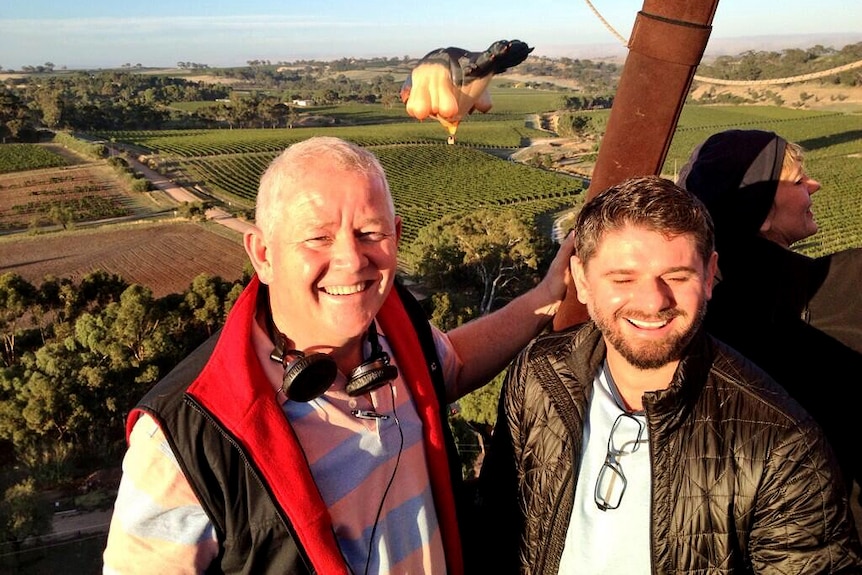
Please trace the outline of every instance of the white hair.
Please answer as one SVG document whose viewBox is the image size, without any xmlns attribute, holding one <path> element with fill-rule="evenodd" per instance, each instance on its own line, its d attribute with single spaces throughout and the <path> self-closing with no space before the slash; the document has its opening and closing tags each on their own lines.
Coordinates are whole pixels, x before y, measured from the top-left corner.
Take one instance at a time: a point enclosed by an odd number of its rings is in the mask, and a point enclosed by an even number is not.
<svg viewBox="0 0 862 575">
<path fill-rule="evenodd" d="M 390 211 L 394 218 L 394 204 L 384 170 L 378 159 L 374 154 L 358 145 L 335 137 L 316 136 L 292 145 L 272 161 L 261 177 L 256 200 L 255 221 L 265 238 L 271 238 L 271 233 L 280 214 L 284 211 L 283 198 L 302 177 L 308 176 L 312 169 L 311 165 L 318 162 L 324 162 L 334 167 L 347 170 L 355 170 L 360 173 L 380 180 L 386 193 Z"/>
</svg>

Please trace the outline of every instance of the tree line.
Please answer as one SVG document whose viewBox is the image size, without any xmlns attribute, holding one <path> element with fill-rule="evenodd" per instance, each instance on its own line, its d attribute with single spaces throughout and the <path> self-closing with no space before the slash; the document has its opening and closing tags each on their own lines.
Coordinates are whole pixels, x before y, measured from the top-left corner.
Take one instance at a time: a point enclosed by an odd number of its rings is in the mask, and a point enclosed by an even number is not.
<svg viewBox="0 0 862 575">
<path fill-rule="evenodd" d="M 154 128 L 164 127 L 176 114 L 169 109 L 170 102 L 212 101 L 229 96 L 230 90 L 227 86 L 197 82 L 165 76 L 150 76 L 129 72 L 112 71 L 95 73 L 79 72 L 49 76 L 31 76 L 0 86 L 0 135 L 5 140 L 34 141 L 40 128 L 85 131 Z"/>
<path fill-rule="evenodd" d="M 862 42 L 836 49 L 819 45 L 806 49 L 787 49 L 780 51 L 747 51 L 738 55 L 717 57 L 713 61 L 701 63 L 697 73 L 702 76 L 719 79 L 751 81 L 791 77 L 825 70 L 862 60 Z M 835 74 L 820 81 L 834 85 L 857 86 L 862 85 L 862 77 L 858 69 Z"/>
<path fill-rule="evenodd" d="M 41 128 L 90 132 L 145 129 L 289 127 L 295 119 L 299 103 L 321 105 L 355 102 L 392 104 L 397 101 L 400 84 L 390 75 L 384 75 L 365 81 L 352 80 L 342 74 L 333 78 L 318 78 L 313 75 L 288 71 L 280 73 L 256 66 L 234 73 L 244 81 L 232 88 L 224 84 L 198 82 L 165 75 L 144 75 L 130 71 L 120 71 L 29 76 L 0 85 L 0 137 L 4 141 L 35 141 Z M 210 102 L 192 111 L 180 110 L 172 105 L 181 102 Z"/>
<path fill-rule="evenodd" d="M 33 139 L 39 127 L 85 131 L 138 129 L 244 127 L 290 127 L 297 118 L 299 102 L 318 106 L 354 102 L 392 105 L 399 101 L 400 79 L 416 61 L 405 58 L 344 59 L 329 62 L 309 61 L 271 63 L 267 60 L 252 60 L 244 67 L 210 69 L 206 64 L 179 62 L 178 66 L 185 70 L 200 70 L 237 81 L 233 86 L 187 80 L 167 75 L 145 75 L 126 69 L 118 71 L 55 73 L 53 63 L 27 68 L 31 74 L 20 79 L 7 81 L 0 89 L 0 139 L 26 141 Z M 862 42 L 836 50 L 818 45 L 808 49 L 789 49 L 778 52 L 750 51 L 734 56 L 722 56 L 698 66 L 698 74 L 714 78 L 748 80 L 794 76 L 842 65 L 862 59 Z M 623 66 L 602 61 L 531 56 L 517 68 L 518 73 L 573 80 L 578 84 L 578 93 L 565 100 L 564 108 L 574 110 L 606 107 L 611 104 Z M 821 80 L 828 83 L 855 86 L 862 82 L 858 70 L 850 70 Z M 172 107 L 175 102 L 212 102 L 194 112 L 185 112 Z M 367 79 L 356 79 L 345 73 L 358 70 L 381 72 Z"/>
<path fill-rule="evenodd" d="M 117 464 L 124 446 L 124 419 L 139 397 L 187 354 L 217 330 L 250 275 L 231 283 L 209 275 L 197 276 L 186 292 L 154 299 L 151 290 L 102 271 L 94 271 L 76 283 L 67 278 L 48 277 L 37 287 L 12 272 L 0 276 L 0 329 L 3 343 L 0 358 L 0 461 L 4 470 L 0 477 L 0 493 L 7 494 L 0 503 L 0 541 L 15 540 L 38 534 L 39 526 L 13 521 L 8 512 L 21 506 L 17 499 L 36 489 L 60 485 L 88 471 Z"/>
</svg>

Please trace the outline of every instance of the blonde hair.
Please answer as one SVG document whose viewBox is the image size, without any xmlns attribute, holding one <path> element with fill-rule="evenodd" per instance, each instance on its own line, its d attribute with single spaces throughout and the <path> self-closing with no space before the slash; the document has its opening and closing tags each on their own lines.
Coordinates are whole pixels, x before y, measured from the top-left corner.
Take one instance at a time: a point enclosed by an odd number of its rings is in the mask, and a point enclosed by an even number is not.
<svg viewBox="0 0 862 575">
<path fill-rule="evenodd" d="M 791 142 L 787 142 L 785 148 L 782 166 L 781 177 L 783 178 L 792 174 L 797 167 L 803 168 L 804 150 L 801 145 Z"/>
</svg>

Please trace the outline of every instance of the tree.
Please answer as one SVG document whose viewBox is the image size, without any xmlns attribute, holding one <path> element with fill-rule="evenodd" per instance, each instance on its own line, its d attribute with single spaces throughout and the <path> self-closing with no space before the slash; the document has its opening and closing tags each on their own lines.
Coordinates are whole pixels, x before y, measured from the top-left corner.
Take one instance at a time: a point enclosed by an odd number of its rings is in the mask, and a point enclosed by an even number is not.
<svg viewBox="0 0 862 575">
<path fill-rule="evenodd" d="M 533 224 L 522 219 L 515 210 L 495 211 L 485 208 L 465 214 L 449 215 L 419 231 L 416 239 L 405 252 L 405 259 L 415 273 L 432 291 L 449 293 L 453 300 L 455 291 L 467 296 L 466 304 L 474 306 L 480 315 L 486 315 L 510 299 L 534 285 L 541 279 L 540 268 L 552 253 L 550 240 L 541 235 Z"/>
<path fill-rule="evenodd" d="M 17 274 L 7 273 L 0 276 L 0 330 L 2 330 L 3 344 L 3 363 L 9 367 L 17 362 L 16 346 L 16 338 L 19 332 L 21 320 L 25 313 L 36 301 L 37 293 L 34 286 Z"/>
<path fill-rule="evenodd" d="M 17 138 L 27 128 L 31 125 L 30 118 L 30 112 L 24 100 L 15 92 L 4 86 L 0 86 L 0 142 L 5 143 L 8 137 Z"/>
<path fill-rule="evenodd" d="M 220 278 L 206 274 L 200 274 L 194 278 L 191 285 L 184 298 L 184 304 L 191 313 L 196 323 L 204 327 L 208 336 L 213 334 L 215 329 L 224 322 L 224 300 L 225 284 Z"/>
<path fill-rule="evenodd" d="M 489 383 L 470 393 L 459 400 L 460 413 L 464 419 L 482 427 L 481 432 L 485 437 L 489 436 L 490 430 L 496 422 L 498 402 L 505 374 L 505 372 L 499 374 Z"/>
<path fill-rule="evenodd" d="M 475 309 L 469 306 L 469 302 L 457 293 L 439 292 L 431 295 L 432 307 L 433 311 L 430 319 L 433 324 L 444 331 L 448 331 L 478 316 Z"/>
<path fill-rule="evenodd" d="M 539 233 L 536 225 L 523 219 L 513 210 L 493 211 L 489 209 L 481 209 L 467 214 L 450 215 L 420 230 L 416 239 L 404 252 L 405 263 L 412 268 L 414 279 L 422 283 L 424 289 L 429 291 L 432 304 L 431 321 L 441 329 L 449 330 L 477 316 L 486 314 L 537 283 L 553 255 L 551 241 Z M 458 413 L 451 418 L 455 426 L 459 444 L 466 449 L 461 459 L 467 478 L 474 474 L 496 420 L 497 404 L 503 377 L 502 372 L 490 383 L 460 399 L 458 403 Z"/>
<path fill-rule="evenodd" d="M 43 124 L 52 129 L 61 127 L 64 120 L 65 104 L 61 88 L 53 83 L 47 83 L 43 86 L 38 86 L 33 93 L 34 104 L 39 108 Z"/>
<path fill-rule="evenodd" d="M 210 203 L 205 201 L 203 202 L 192 202 L 184 201 L 177 207 L 177 214 L 181 217 L 193 220 L 204 220 L 206 217 L 206 210 L 210 208 Z"/>
<path fill-rule="evenodd" d="M 73 209 L 68 206 L 63 206 L 56 204 L 52 204 L 48 214 L 49 219 L 56 224 L 61 226 L 65 231 L 69 226 L 73 221 L 74 217 Z"/>
<path fill-rule="evenodd" d="M 161 326 L 161 317 L 150 289 L 134 283 L 122 293 L 119 303 L 109 304 L 105 309 L 104 315 L 110 320 L 110 339 L 122 346 L 125 354 L 116 356 L 120 361 L 118 368 L 127 363 L 138 367 L 152 360 L 166 348 L 169 336 Z"/>
<path fill-rule="evenodd" d="M 3 499 L 0 503 L 0 541 L 6 541 L 19 542 L 28 537 L 40 535 L 48 531 L 51 523 L 50 511 L 41 503 L 33 478 L 27 478 L 5 490 Z"/>
<path fill-rule="evenodd" d="M 496 421 L 500 394 L 505 374 L 504 372 L 497 375 L 491 382 L 464 396 L 458 402 L 457 413 L 450 416 L 450 423 L 455 434 L 466 478 L 476 476 L 485 454 L 485 450 L 492 440 L 492 432 Z"/>
</svg>

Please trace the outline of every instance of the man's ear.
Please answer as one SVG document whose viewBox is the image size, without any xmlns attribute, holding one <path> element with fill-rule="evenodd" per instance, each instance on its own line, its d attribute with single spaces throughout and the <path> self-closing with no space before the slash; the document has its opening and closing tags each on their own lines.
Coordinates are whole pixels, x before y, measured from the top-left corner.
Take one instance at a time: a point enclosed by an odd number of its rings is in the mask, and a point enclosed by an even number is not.
<svg viewBox="0 0 862 575">
<path fill-rule="evenodd" d="M 263 233 L 258 227 L 254 226 L 245 232 L 243 240 L 245 249 L 254 268 L 261 282 L 265 284 L 269 284 L 272 278 L 272 266 L 269 257 L 269 253 Z"/>
<path fill-rule="evenodd" d="M 400 241 L 402 234 L 402 218 L 396 214 L 395 219 L 396 241 L 396 243 L 400 243 Z"/>
<path fill-rule="evenodd" d="M 705 283 L 705 292 L 707 300 L 711 299 L 713 287 L 718 268 L 717 269 L 718 253 L 714 250 L 711 256 L 705 267 L 706 267 L 705 274 L 706 272 Z"/>
<path fill-rule="evenodd" d="M 570 260 L 570 270 L 574 280 L 578 299 L 582 304 L 586 305 L 589 289 L 586 279 L 586 273 L 582 261 L 576 256 L 572 256 Z"/>
</svg>

